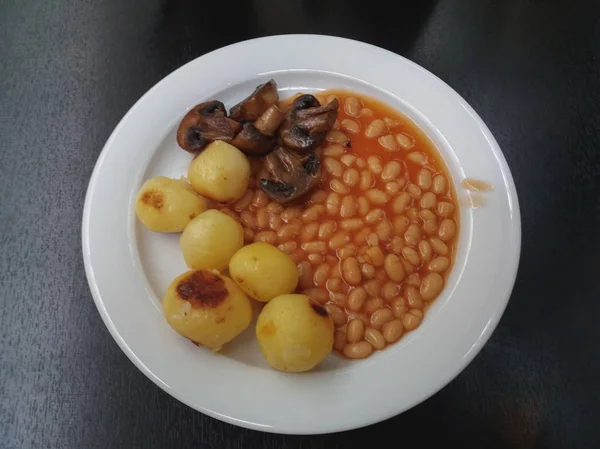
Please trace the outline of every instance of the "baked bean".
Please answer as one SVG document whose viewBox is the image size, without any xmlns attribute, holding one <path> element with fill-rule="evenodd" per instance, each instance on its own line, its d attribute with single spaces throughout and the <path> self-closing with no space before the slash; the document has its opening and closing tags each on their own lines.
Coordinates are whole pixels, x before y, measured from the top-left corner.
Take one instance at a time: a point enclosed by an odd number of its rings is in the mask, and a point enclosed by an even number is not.
<svg viewBox="0 0 600 449">
<path fill-rule="evenodd" d="M 437 174 L 433 179 L 432 188 L 432 190 L 435 194 L 442 195 L 446 193 L 448 189 L 448 183 L 446 177 L 442 175 Z"/>
<path fill-rule="evenodd" d="M 426 209 L 430 209 L 434 208 L 436 203 L 437 199 L 434 193 L 430 192 L 426 192 L 421 198 L 420 203 L 421 208 Z"/>
<path fill-rule="evenodd" d="M 357 247 L 351 244 L 343 247 L 337 250 L 337 254 L 340 259 L 344 259 L 348 257 L 356 256 L 357 252 Z"/>
<path fill-rule="evenodd" d="M 384 348 L 386 344 L 386 340 L 380 331 L 376 329 L 372 328 L 368 328 L 365 330 L 364 337 L 365 341 L 369 342 L 374 348 L 380 350 Z"/>
<path fill-rule="evenodd" d="M 360 169 L 362 169 L 366 167 L 366 163 L 365 160 L 359 157 L 357 157 L 355 163 L 356 167 Z"/>
<path fill-rule="evenodd" d="M 450 262 L 448 258 L 444 256 L 439 256 L 430 261 L 429 265 L 428 263 L 428 267 L 429 271 L 434 272 L 439 272 L 437 273 L 443 272 L 447 270 L 450 264 Z"/>
<path fill-rule="evenodd" d="M 389 161 L 385 166 L 381 174 L 382 181 L 393 181 L 398 178 L 401 172 L 401 166 L 399 162 L 395 161 Z"/>
<path fill-rule="evenodd" d="M 331 173 L 333 176 L 340 177 L 343 175 L 344 170 L 340 161 L 331 157 L 325 157 L 322 162 L 323 166 L 327 172 Z"/>
<path fill-rule="evenodd" d="M 404 327 L 401 320 L 396 319 L 388 322 L 383 325 L 382 330 L 382 336 L 384 337 L 385 341 L 389 343 L 393 343 L 397 341 L 402 335 L 404 331 Z"/>
<path fill-rule="evenodd" d="M 372 186 L 374 185 L 374 179 L 372 173 L 368 170 L 364 170 L 360 172 L 359 188 L 364 191 L 368 189 Z"/>
<path fill-rule="evenodd" d="M 334 233 L 336 229 L 337 225 L 335 221 L 329 220 L 321 223 L 318 230 L 318 235 L 320 239 L 328 240 Z"/>
<path fill-rule="evenodd" d="M 329 248 L 332 250 L 336 250 L 347 244 L 350 240 L 350 238 L 349 234 L 345 232 L 339 231 L 332 236 L 329 241 Z"/>
<path fill-rule="evenodd" d="M 350 285 L 356 285 L 360 284 L 362 277 L 360 268 L 357 259 L 353 257 L 348 257 L 342 261 L 342 276 L 346 283 Z"/>
<path fill-rule="evenodd" d="M 370 205 L 368 201 L 365 197 L 361 196 L 357 198 L 358 212 L 360 216 L 364 216 L 368 213 L 370 209 Z"/>
<path fill-rule="evenodd" d="M 326 242 L 318 241 L 313 241 L 311 242 L 306 242 L 301 244 L 301 247 L 303 251 L 314 253 L 325 253 L 327 250 L 327 244 Z"/>
<path fill-rule="evenodd" d="M 438 230 L 438 227 L 437 220 L 425 220 L 423 224 L 423 228 L 424 232 L 428 235 L 433 235 L 437 234 Z"/>
<path fill-rule="evenodd" d="M 449 253 L 449 249 L 447 245 L 441 240 L 437 238 L 433 237 L 429 240 L 433 249 L 437 254 L 442 255 L 446 255 Z"/>
<path fill-rule="evenodd" d="M 376 233 L 378 237 L 381 241 L 387 241 L 391 238 L 393 230 L 393 226 L 389 220 L 383 220 L 379 222 L 378 222 L 376 226 Z"/>
<path fill-rule="evenodd" d="M 344 154 L 340 157 L 340 161 L 345 165 L 349 167 L 355 162 L 357 158 L 355 155 L 351 154 Z"/>
<path fill-rule="evenodd" d="M 378 189 L 370 189 L 365 192 L 365 197 L 373 204 L 377 205 L 381 205 L 386 204 L 389 200 L 389 195 L 383 191 Z"/>
<path fill-rule="evenodd" d="M 329 276 L 329 272 L 330 268 L 328 264 L 323 264 L 318 266 L 313 275 L 313 282 L 315 286 L 320 287 L 324 287 Z"/>
<path fill-rule="evenodd" d="M 383 283 L 389 280 L 384 268 L 382 267 L 377 270 L 374 276 L 374 279 L 376 279 L 381 283 Z"/>
<path fill-rule="evenodd" d="M 349 187 L 343 183 L 343 182 L 338 179 L 334 179 L 330 181 L 330 188 L 335 192 L 340 194 L 344 194 L 344 195 L 349 193 Z"/>
<path fill-rule="evenodd" d="M 363 287 L 369 296 L 374 297 L 375 297 L 379 296 L 381 292 L 381 287 L 382 289 L 380 282 L 376 280 L 369 280 L 363 284 Z"/>
<path fill-rule="evenodd" d="M 254 231 L 251 229 L 246 227 L 245 226 L 243 230 L 244 234 L 244 241 L 248 243 L 248 242 L 252 242 L 255 240 L 253 240 L 255 235 Z"/>
<path fill-rule="evenodd" d="M 393 218 L 393 225 L 394 231 L 397 235 L 401 235 L 404 234 L 410 223 L 410 222 L 407 217 L 403 216 L 404 215 L 399 215 Z"/>
<path fill-rule="evenodd" d="M 443 219 L 439 226 L 438 233 L 439 238 L 444 241 L 448 241 L 452 239 L 455 235 L 456 231 L 456 226 L 455 222 L 449 219 Z"/>
<path fill-rule="evenodd" d="M 340 198 L 339 194 L 335 192 L 331 192 L 328 196 L 325 204 L 327 212 L 331 215 L 337 215 L 340 202 Z"/>
<path fill-rule="evenodd" d="M 416 247 L 421 239 L 421 230 L 418 225 L 413 223 L 409 225 L 404 235 L 404 239 L 407 245 L 411 246 Z"/>
<path fill-rule="evenodd" d="M 331 317 L 335 326 L 340 326 L 346 323 L 347 317 L 344 311 L 337 306 L 328 302 L 324 307 Z"/>
<path fill-rule="evenodd" d="M 303 227 L 301 231 L 300 238 L 302 242 L 309 242 L 313 241 L 316 237 L 319 229 L 319 224 L 315 222 L 307 224 Z"/>
<path fill-rule="evenodd" d="M 362 275 L 366 278 L 371 278 L 375 273 L 375 267 L 372 265 L 367 263 L 363 263 L 361 266 L 361 271 Z"/>
<path fill-rule="evenodd" d="M 323 151 L 323 155 L 325 156 L 329 156 L 336 157 L 342 155 L 345 151 L 345 147 L 339 144 L 329 144 Z"/>
<path fill-rule="evenodd" d="M 360 229 L 363 225 L 363 221 L 359 218 L 348 218 L 350 219 L 345 219 L 341 221 L 340 225 L 341 229 L 348 231 L 355 231 Z"/>
<path fill-rule="evenodd" d="M 340 351 L 344 350 L 343 349 L 346 345 L 347 341 L 346 332 L 340 330 L 336 330 L 334 336 L 334 342 L 333 346 L 335 350 Z"/>
<path fill-rule="evenodd" d="M 278 231 L 281 227 L 283 225 L 283 221 L 280 216 L 281 215 L 275 214 L 270 214 L 269 217 L 269 227 L 274 231 Z"/>
<path fill-rule="evenodd" d="M 348 308 L 352 311 L 357 312 L 361 310 L 366 301 L 368 296 L 366 291 L 363 287 L 359 287 L 354 289 L 349 293 L 347 302 Z"/>
<path fill-rule="evenodd" d="M 353 117 L 358 117 L 360 113 L 360 107 L 361 109 L 360 101 L 355 97 L 347 97 L 344 103 L 344 112 L 348 115 L 352 116 Z"/>
<path fill-rule="evenodd" d="M 402 254 L 405 260 L 407 260 L 410 264 L 415 265 L 415 266 L 420 265 L 421 261 L 418 252 L 414 249 L 410 247 L 404 247 L 402 251 Z"/>
<path fill-rule="evenodd" d="M 412 199 L 420 199 L 422 194 L 422 192 L 420 188 L 415 184 L 410 184 L 406 187 L 406 191 L 414 198 Z"/>
<path fill-rule="evenodd" d="M 412 196 L 407 192 L 401 192 L 394 200 L 392 204 L 392 209 L 395 214 L 399 214 L 406 210 L 412 202 Z"/>
<path fill-rule="evenodd" d="M 349 119 L 345 119 L 341 121 L 341 126 L 343 130 L 349 132 L 353 134 L 356 134 L 360 132 L 360 127 L 359 123 L 353 120 Z"/>
<path fill-rule="evenodd" d="M 345 294 L 341 292 L 330 292 L 330 299 L 340 306 L 345 306 L 346 302 L 346 298 L 347 299 Z"/>
<path fill-rule="evenodd" d="M 400 183 L 396 181 L 392 181 L 394 182 L 389 182 L 385 184 L 385 190 L 388 194 L 392 195 L 396 195 L 399 194 L 402 189 L 402 187 Z"/>
<path fill-rule="evenodd" d="M 283 224 L 277 232 L 277 234 L 280 240 L 286 240 L 294 237 L 298 235 L 302 229 L 303 224 L 299 220 L 293 219 L 295 220 L 288 222 L 290 223 Z"/>
<path fill-rule="evenodd" d="M 388 301 L 390 301 L 395 298 L 399 295 L 399 288 L 397 284 L 391 281 L 386 281 L 383 286 L 381 294 L 383 299 L 387 302 Z"/>
<path fill-rule="evenodd" d="M 437 204 L 437 214 L 441 217 L 446 218 L 450 216 L 454 211 L 455 210 L 455 206 L 451 203 L 442 201 Z"/>
<path fill-rule="evenodd" d="M 377 156 L 369 156 L 367 159 L 367 165 L 370 171 L 376 176 L 381 174 L 383 170 L 382 162 L 380 158 Z"/>
<path fill-rule="evenodd" d="M 403 240 L 400 236 L 397 236 L 393 237 L 389 245 L 388 246 L 389 251 L 390 251 L 395 254 L 401 254 L 401 252 L 404 246 Z"/>
<path fill-rule="evenodd" d="M 419 218 L 419 211 L 418 209 L 413 207 L 406 210 L 405 213 L 406 217 L 408 218 L 410 222 L 418 222 Z"/>
<path fill-rule="evenodd" d="M 288 207 L 290 208 L 286 208 L 282 213 L 281 211 L 281 217 L 284 222 L 288 223 L 295 218 L 296 218 L 301 215 L 301 211 L 299 207 Z"/>
<path fill-rule="evenodd" d="M 327 279 L 326 284 L 326 288 L 331 292 L 337 292 L 341 291 L 342 286 L 342 282 L 341 278 L 338 277 L 335 277 Z"/>
<path fill-rule="evenodd" d="M 250 204 L 252 200 L 253 196 L 253 191 L 249 189 L 246 192 L 242 197 L 233 204 L 233 209 L 239 212 L 246 209 Z"/>
<path fill-rule="evenodd" d="M 391 129 L 395 127 L 399 126 L 403 123 L 400 120 L 394 119 L 387 117 L 385 117 L 383 118 L 384 122 L 389 129 Z"/>
<path fill-rule="evenodd" d="M 347 325 L 346 334 L 347 332 L 347 338 L 348 342 L 353 343 L 360 341 L 363 337 L 365 328 L 365 324 L 362 320 L 358 319 L 352 319 Z"/>
<path fill-rule="evenodd" d="M 308 261 L 302 261 L 297 265 L 299 277 L 298 286 L 302 289 L 310 289 L 313 285 L 313 274 L 312 267 Z"/>
<path fill-rule="evenodd" d="M 383 266 L 385 257 L 382 250 L 377 246 L 370 246 L 366 251 L 364 256 L 366 261 L 376 267 L 380 267 Z"/>
<path fill-rule="evenodd" d="M 355 234 L 354 241 L 357 245 L 362 245 L 366 242 L 367 238 L 371 233 L 371 229 L 368 227 L 364 227 L 361 229 Z M 360 250 L 359 253 L 360 255 Z"/>
<path fill-rule="evenodd" d="M 256 242 L 264 242 L 268 243 L 272 245 L 275 245 L 277 241 L 277 234 L 273 231 L 261 231 L 255 235 L 254 240 Z"/>
<path fill-rule="evenodd" d="M 404 133 L 400 133 L 395 136 L 397 144 L 404 149 L 409 149 L 413 147 L 414 145 L 414 138 Z"/>
<path fill-rule="evenodd" d="M 320 304 L 324 304 L 329 298 L 329 294 L 326 289 L 322 288 L 310 288 L 302 291 L 302 294 L 307 296 Z"/>
<path fill-rule="evenodd" d="M 242 223 L 247 227 L 253 229 L 253 230 L 257 228 L 256 218 L 254 216 L 249 210 L 245 210 L 241 212 L 240 217 Z"/>
<path fill-rule="evenodd" d="M 385 215 L 384 211 L 381 209 L 372 209 L 365 217 L 365 221 L 370 224 L 374 223 L 382 219 Z"/>
<path fill-rule="evenodd" d="M 417 267 L 413 265 L 404 259 L 402 259 L 401 262 L 405 270 L 405 273 L 409 275 L 413 273 L 417 270 Z"/>
<path fill-rule="evenodd" d="M 427 262 L 431 260 L 432 256 L 433 253 L 432 248 L 429 242 L 425 240 L 421 240 L 418 245 L 419 252 L 421 260 L 425 262 Z"/>
<path fill-rule="evenodd" d="M 327 133 L 326 138 L 327 142 L 331 142 L 339 144 L 346 147 L 349 142 L 349 139 L 347 135 L 342 132 L 338 130 L 331 130 Z"/>
<path fill-rule="evenodd" d="M 419 212 L 419 216 L 424 220 L 422 221 L 437 221 L 437 217 L 431 210 L 427 209 L 424 209 Z"/>
<path fill-rule="evenodd" d="M 379 239 L 376 233 L 371 233 L 366 236 L 366 241 L 367 245 L 371 247 L 375 247 L 379 245 Z"/>
<path fill-rule="evenodd" d="M 384 264 L 384 268 L 386 273 L 392 281 L 400 282 L 404 279 L 406 275 L 405 270 L 399 258 L 394 254 L 389 254 L 385 256 Z"/>
<path fill-rule="evenodd" d="M 279 249 L 287 253 L 297 249 L 297 243 L 294 241 L 288 241 L 279 245 L 278 246 Z"/>
<path fill-rule="evenodd" d="M 368 357 L 372 353 L 373 349 L 372 345 L 366 341 L 362 341 L 354 343 L 348 344 L 344 347 L 343 352 L 344 356 L 350 359 L 362 359 Z"/>
<path fill-rule="evenodd" d="M 376 119 L 369 124 L 365 130 L 365 136 L 369 138 L 373 138 L 381 136 L 386 130 L 386 126 L 382 119 Z"/>
<path fill-rule="evenodd" d="M 403 327 L 408 331 L 416 329 L 420 324 L 422 320 L 423 316 L 423 311 L 416 309 L 410 309 L 403 318 L 402 321 Z"/>
<path fill-rule="evenodd" d="M 393 320 L 394 316 L 392 310 L 386 307 L 379 309 L 372 313 L 370 319 L 372 327 L 376 329 L 380 329 L 384 324 L 392 320 Z"/>
<path fill-rule="evenodd" d="M 370 316 L 373 313 L 384 306 L 385 304 L 382 298 L 378 297 L 377 297 L 369 299 L 365 304 L 364 309 L 365 314 Z"/>
<path fill-rule="evenodd" d="M 256 190 L 253 197 L 252 202 L 252 203 L 255 207 L 260 208 L 264 207 L 269 203 L 269 199 L 265 192 L 261 190 Z"/>
<path fill-rule="evenodd" d="M 407 154 L 407 159 L 412 162 L 421 165 L 425 165 L 427 161 L 427 157 L 424 153 L 418 152 L 411 152 Z"/>
<path fill-rule="evenodd" d="M 385 135 L 378 138 L 378 142 L 382 148 L 383 147 L 386 150 L 390 152 L 394 152 L 398 150 L 398 145 L 397 141 L 394 137 L 393 135 L 389 134 Z"/>
<path fill-rule="evenodd" d="M 427 191 L 431 188 L 432 184 L 432 174 L 430 170 L 425 169 L 421 169 L 417 174 L 417 185 L 423 190 Z"/>
<path fill-rule="evenodd" d="M 314 265 L 320 265 L 323 261 L 323 256 L 320 254 L 314 253 L 310 253 L 312 254 L 308 254 L 307 258 L 310 263 Z"/>
<path fill-rule="evenodd" d="M 340 211 L 340 216 L 343 218 L 347 218 L 352 217 L 356 214 L 357 208 L 356 199 L 352 196 L 346 196 L 341 200 Z"/>
<path fill-rule="evenodd" d="M 438 273 L 434 272 L 430 272 L 423 277 L 420 288 L 420 292 L 423 299 L 427 301 L 431 301 L 433 299 L 441 292 L 443 285 L 443 280 L 442 276 Z"/>
<path fill-rule="evenodd" d="M 420 287 L 421 281 L 419 273 L 413 273 L 407 277 L 405 281 L 407 285 L 409 285 L 415 287 Z"/>
<path fill-rule="evenodd" d="M 423 309 L 424 303 L 420 293 L 418 289 L 413 286 L 408 286 L 405 290 L 404 295 L 406 300 L 409 307 L 412 308 Z"/>
<path fill-rule="evenodd" d="M 393 301 L 392 304 L 392 311 L 396 319 L 402 319 L 405 315 L 408 310 L 408 306 L 404 297 L 399 297 Z"/>
<path fill-rule="evenodd" d="M 371 109 L 367 108 L 362 108 L 360 111 L 360 116 L 369 116 L 369 117 L 373 115 L 373 111 Z"/>
<path fill-rule="evenodd" d="M 343 175 L 343 180 L 345 184 L 351 187 L 357 185 L 360 179 L 360 176 L 359 171 L 353 168 L 349 168 L 351 169 L 346 170 Z"/>
<path fill-rule="evenodd" d="M 256 215 L 256 221 L 258 228 L 263 229 L 265 229 L 269 227 L 269 214 L 266 208 L 261 208 L 257 210 Z"/>
</svg>

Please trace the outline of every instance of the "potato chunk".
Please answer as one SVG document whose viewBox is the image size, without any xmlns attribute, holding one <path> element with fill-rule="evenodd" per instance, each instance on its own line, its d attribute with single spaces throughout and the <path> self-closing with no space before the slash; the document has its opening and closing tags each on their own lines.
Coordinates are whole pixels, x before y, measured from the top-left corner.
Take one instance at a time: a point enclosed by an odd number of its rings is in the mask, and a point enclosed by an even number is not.
<svg viewBox="0 0 600 449">
<path fill-rule="evenodd" d="M 277 296 L 293 292 L 296 288 L 298 281 L 298 270 L 295 264 L 289 256 L 274 246 L 263 242 L 256 242 L 242 248 L 234 254 L 229 263 L 229 273 L 232 278 L 245 293 L 258 301 L 267 302 Z"/>
<path fill-rule="evenodd" d="M 188 267 L 195 269 L 215 269 L 221 271 L 227 268 L 231 258 L 244 244 L 243 229 L 240 223 L 228 215 L 215 209 L 211 209 L 204 212 L 191 221 L 185 229 L 180 238 L 180 244 L 185 261 Z"/>
<path fill-rule="evenodd" d="M 272 367 L 279 370 L 289 372 L 301 372 L 311 370 L 324 360 L 332 350 L 334 335 L 334 325 L 332 319 L 324 308 L 304 295 L 289 294 L 276 297 L 266 304 L 259 316 L 256 327 L 256 335 L 263 356 Z"/>
<path fill-rule="evenodd" d="M 202 195 L 220 202 L 232 202 L 242 197 L 247 189 L 251 171 L 249 162 L 246 156 L 234 146 L 222 141 L 215 141 L 208 145 L 191 163 L 188 170 L 188 178 L 193 188 Z"/>
<path fill-rule="evenodd" d="M 223 345 L 233 339 L 249 326 L 252 319 L 252 308 L 250 300 L 230 278 L 208 270 L 191 270 L 175 278 L 168 288 L 162 302 L 164 315 L 172 328 L 180 334 L 198 344 L 214 350 L 220 349 Z"/>
<path fill-rule="evenodd" d="M 176 180 L 161 176 L 149 179 L 142 186 L 136 198 L 135 205 L 136 215 L 145 227 L 154 232 L 181 232 L 192 219 L 207 209 L 207 201 L 197 194 L 191 186 L 184 180 Z"/>
</svg>

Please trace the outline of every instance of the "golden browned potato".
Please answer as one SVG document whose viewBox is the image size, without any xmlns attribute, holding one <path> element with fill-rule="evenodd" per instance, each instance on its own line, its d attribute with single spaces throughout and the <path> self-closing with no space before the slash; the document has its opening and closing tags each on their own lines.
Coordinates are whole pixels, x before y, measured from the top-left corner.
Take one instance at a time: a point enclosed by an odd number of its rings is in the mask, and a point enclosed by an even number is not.
<svg viewBox="0 0 600 449">
<path fill-rule="evenodd" d="M 286 254 L 274 246 L 263 242 L 257 242 L 246 246 L 237 251 L 229 262 L 229 273 L 232 278 L 246 294 L 259 301 L 266 302 L 277 296 L 288 293 L 292 293 L 296 288 L 298 281 L 298 269 L 292 259 Z"/>
<path fill-rule="evenodd" d="M 243 246 L 244 239 L 242 225 L 228 215 L 215 209 L 211 209 L 204 212 L 192 220 L 185 229 L 180 238 L 180 244 L 185 261 L 188 267 L 195 269 L 215 269 L 221 271 L 226 269 L 232 256 Z"/>
<path fill-rule="evenodd" d="M 135 202 L 135 209 L 138 219 L 150 230 L 156 232 L 181 232 L 193 218 L 206 210 L 208 202 L 202 197 L 184 180 L 176 180 L 161 176 L 149 179 L 142 185 Z"/>
<path fill-rule="evenodd" d="M 252 319 L 252 308 L 250 300 L 231 279 L 215 271 L 205 270 L 191 270 L 175 278 L 168 288 L 162 302 L 164 314 L 170 326 L 180 334 L 196 343 L 214 350 L 218 350 L 248 327 Z"/>
<path fill-rule="evenodd" d="M 331 351 L 333 346 L 334 332 L 334 325 L 331 318 L 325 309 L 305 295 L 287 294 L 276 297 L 269 301 L 260 313 L 256 327 L 256 335 L 262 353 L 269 364 L 276 369 L 288 372 L 301 372 L 311 370 L 324 360 Z"/>
<path fill-rule="evenodd" d="M 242 197 L 247 190 L 250 174 L 250 164 L 246 156 L 234 146 L 222 141 L 215 141 L 208 145 L 191 163 L 188 170 L 188 178 L 193 188 L 202 195 L 220 202 L 232 202 Z"/>
</svg>

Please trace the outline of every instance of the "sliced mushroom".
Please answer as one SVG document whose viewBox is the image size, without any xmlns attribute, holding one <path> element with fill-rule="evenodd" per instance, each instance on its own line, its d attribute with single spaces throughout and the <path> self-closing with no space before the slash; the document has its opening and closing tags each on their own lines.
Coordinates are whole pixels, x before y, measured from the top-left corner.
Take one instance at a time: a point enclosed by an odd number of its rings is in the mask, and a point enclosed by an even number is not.
<svg viewBox="0 0 600 449">
<path fill-rule="evenodd" d="M 273 136 L 279 127 L 284 118 L 284 113 L 275 105 L 271 105 L 254 123 L 254 125 L 261 133 L 269 136 Z"/>
<path fill-rule="evenodd" d="M 313 149 L 322 143 L 326 135 L 332 128 L 337 117 L 339 105 L 337 98 L 325 106 L 321 106 L 318 100 L 313 95 L 302 95 L 293 102 L 280 129 L 280 135 L 283 143 L 290 148 L 299 151 L 307 151 Z"/>
<path fill-rule="evenodd" d="M 321 174 L 320 161 L 318 156 L 315 152 L 311 152 L 304 154 L 299 154 L 293 151 L 283 147 L 277 147 L 275 151 L 266 156 L 260 179 L 259 184 L 263 191 L 274 201 L 284 204 L 298 198 L 307 193 L 319 184 L 321 179 Z"/>
<path fill-rule="evenodd" d="M 242 128 L 241 124 L 231 119 L 226 116 L 226 110 L 223 103 L 214 100 L 208 102 L 202 103 L 196 106 L 185 115 L 181 122 L 177 131 L 177 142 L 181 148 L 189 152 L 194 153 L 198 152 L 211 142 L 215 140 L 222 140 L 230 143 Z"/>
<path fill-rule="evenodd" d="M 274 80 L 269 80 L 268 82 L 258 86 L 252 94 L 241 102 L 231 108 L 230 113 L 230 118 L 239 122 L 254 122 L 272 105 L 278 103 L 279 99 L 277 90 L 277 86 Z"/>
<path fill-rule="evenodd" d="M 275 144 L 275 138 L 261 133 L 252 123 L 244 123 L 242 130 L 236 135 L 231 144 L 246 154 L 259 156 L 260 155 L 264 155 L 270 152 L 273 148 Z"/>
</svg>

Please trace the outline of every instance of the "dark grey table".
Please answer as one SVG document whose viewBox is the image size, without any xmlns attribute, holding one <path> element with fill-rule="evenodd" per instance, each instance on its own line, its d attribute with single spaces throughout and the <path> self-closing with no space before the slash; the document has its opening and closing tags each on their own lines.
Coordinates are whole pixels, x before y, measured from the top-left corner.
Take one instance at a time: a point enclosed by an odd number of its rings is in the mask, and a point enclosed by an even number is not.
<svg viewBox="0 0 600 449">
<path fill-rule="evenodd" d="M 315 1 L 256 0 L 243 2 L 170 0 L 1 0 L 0 11 L 0 448 L 335 448 L 391 446 L 381 438 L 393 439 L 395 447 L 446 447 L 453 442 L 463 448 L 600 448 L 600 15 L 600 1 L 523 0 Z M 453 382 L 429 400 L 402 415 L 371 427 L 335 435 L 300 437 L 262 434 L 218 422 L 180 404 L 151 383 L 122 353 L 105 328 L 91 298 L 85 278 L 80 245 L 81 214 L 87 182 L 104 141 L 130 106 L 150 87 L 180 65 L 215 48 L 252 37 L 291 32 L 334 34 L 370 42 L 408 57 L 442 78 L 470 102 L 490 127 L 502 147 L 516 181 L 521 204 L 523 235 L 521 266 L 512 299 L 493 337 L 472 364 Z"/>
</svg>

